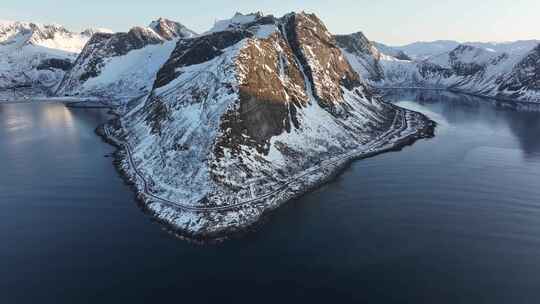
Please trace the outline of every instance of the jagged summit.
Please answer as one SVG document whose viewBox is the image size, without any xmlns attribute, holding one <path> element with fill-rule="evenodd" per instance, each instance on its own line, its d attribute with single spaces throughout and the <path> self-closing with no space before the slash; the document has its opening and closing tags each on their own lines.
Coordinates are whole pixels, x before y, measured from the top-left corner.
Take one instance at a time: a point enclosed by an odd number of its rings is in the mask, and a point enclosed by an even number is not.
<svg viewBox="0 0 540 304">
<path fill-rule="evenodd" d="M 16 45 L 17 47 L 21 47 L 25 45 L 35 45 L 50 46 L 50 44 L 55 44 L 56 48 L 68 51 L 72 51 L 76 52 L 80 50 L 89 37 L 84 34 L 75 33 L 71 32 L 61 25 L 53 24 L 44 25 L 30 22 L 8 21 L 3 21 L 0 25 L 0 44 L 5 45 Z"/>
<path fill-rule="evenodd" d="M 369 39 L 365 36 L 363 32 L 359 31 L 348 35 L 336 35 L 335 37 L 339 44 L 346 48 L 348 52 L 355 53 L 359 53 L 370 54 L 376 57 L 380 57 L 380 52 Z"/>
<path fill-rule="evenodd" d="M 266 15 L 261 11 L 259 11 L 255 12 L 246 14 L 240 12 L 236 12 L 233 17 L 251 16 L 255 16 L 257 18 L 261 18 Z"/>
<path fill-rule="evenodd" d="M 110 34 L 114 33 L 114 31 L 110 29 L 104 28 L 87 28 L 82 31 L 81 34 L 84 35 L 91 37 L 93 34 L 100 33 L 106 33 Z"/>
<path fill-rule="evenodd" d="M 189 38 L 197 35 L 195 32 L 189 29 L 180 23 L 175 21 L 160 17 L 157 20 L 153 21 L 149 24 L 149 28 L 156 32 L 159 35 L 167 40 L 170 40 L 176 38 Z"/>
<path fill-rule="evenodd" d="M 364 79 L 372 81 L 381 81 L 384 77 L 384 72 L 379 63 L 383 56 L 383 55 L 367 37 L 361 32 L 357 32 L 349 35 L 336 35 L 335 38 L 338 45 L 342 50 L 348 60 L 355 69 Z"/>
</svg>

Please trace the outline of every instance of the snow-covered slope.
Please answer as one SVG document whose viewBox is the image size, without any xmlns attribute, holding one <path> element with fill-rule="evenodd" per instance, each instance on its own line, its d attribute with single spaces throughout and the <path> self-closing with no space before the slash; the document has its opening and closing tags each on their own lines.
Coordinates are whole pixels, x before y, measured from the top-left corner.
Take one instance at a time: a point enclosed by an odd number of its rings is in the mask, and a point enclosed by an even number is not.
<svg viewBox="0 0 540 304">
<path fill-rule="evenodd" d="M 126 33 L 101 33 L 93 35 L 78 57 L 72 69 L 65 76 L 55 93 L 60 96 L 96 96 L 115 99 L 130 98 L 145 94 L 150 91 L 157 72 L 169 56 L 178 40 L 192 37 L 196 34 L 179 23 L 161 18 L 152 22 L 149 27 L 135 27 Z"/>
<path fill-rule="evenodd" d="M 437 40 L 439 41 L 423 42 L 416 42 L 402 46 L 389 46 L 378 42 L 374 42 L 377 48 L 382 52 L 388 55 L 392 56 L 398 52 L 402 52 L 406 54 L 411 58 L 420 60 L 449 51 L 457 47 L 460 43 L 456 41 L 448 40 Z"/>
<path fill-rule="evenodd" d="M 216 21 L 213 27 L 208 32 L 218 32 L 226 30 L 231 30 L 237 28 L 241 28 L 248 24 L 256 21 L 264 16 L 263 12 L 259 12 L 248 14 L 243 14 L 238 12 L 230 19 L 220 20 Z"/>
<path fill-rule="evenodd" d="M 511 72 L 504 77 L 503 80 L 498 87 L 498 95 L 503 96 L 508 96 L 515 99 L 540 102 L 540 43 L 538 46 L 524 56 L 522 58 L 513 68 Z"/>
<path fill-rule="evenodd" d="M 402 46 L 389 46 L 382 43 L 374 42 L 373 43 L 378 50 L 383 53 L 395 57 L 400 57 L 396 55 L 400 52 L 408 55 L 412 59 L 421 60 L 444 53 L 450 52 L 460 45 L 467 45 L 472 46 L 490 51 L 511 53 L 521 53 L 526 52 L 532 49 L 540 43 L 540 40 L 524 40 L 508 42 L 467 42 L 461 43 L 457 41 L 447 40 L 438 40 L 440 41 L 424 42 L 417 42 Z"/>
<path fill-rule="evenodd" d="M 86 31 L 82 33 L 73 33 L 58 25 L 45 25 L 23 22 L 0 21 L 0 91 L 8 89 L 19 89 L 26 88 L 34 94 L 45 94 L 54 88 L 70 68 L 75 59 L 90 37 L 90 34 Z"/>
<path fill-rule="evenodd" d="M 353 69 L 322 22 L 313 14 L 293 13 L 280 18 L 260 14 L 237 15 L 231 20 L 219 22 L 206 34 L 190 39 L 180 40 L 158 73 L 149 97 L 130 103 L 128 111 L 120 120 L 104 130 L 108 138 L 123 148 L 120 166 L 135 185 L 143 202 L 157 217 L 183 232 L 198 236 L 213 236 L 241 229 L 259 220 L 263 213 L 313 188 L 334 174 L 351 159 L 366 156 L 430 135 L 431 123 L 422 115 L 395 107 L 378 99 Z"/>
<path fill-rule="evenodd" d="M 529 51 L 535 47 L 540 44 L 540 40 L 518 40 L 520 41 L 504 42 L 467 42 L 463 43 L 463 44 L 485 49 L 489 51 L 502 52 L 513 54 L 516 53 L 524 53 Z"/>
</svg>

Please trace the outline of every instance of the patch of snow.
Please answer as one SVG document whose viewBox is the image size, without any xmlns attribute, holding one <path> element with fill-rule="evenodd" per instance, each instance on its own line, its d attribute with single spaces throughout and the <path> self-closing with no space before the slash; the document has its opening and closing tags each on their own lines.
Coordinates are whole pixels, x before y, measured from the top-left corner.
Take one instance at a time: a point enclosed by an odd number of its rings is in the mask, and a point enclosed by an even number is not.
<svg viewBox="0 0 540 304">
<path fill-rule="evenodd" d="M 230 19 L 220 20 L 215 22 L 214 26 L 208 32 L 218 32 L 237 27 L 250 23 L 255 21 L 263 15 L 259 12 L 245 15 L 241 13 L 237 13 Z"/>
<path fill-rule="evenodd" d="M 140 49 L 133 50 L 125 55 L 108 58 L 103 62 L 103 68 L 98 76 L 90 78 L 77 88 L 77 92 L 82 95 L 89 95 L 95 94 L 116 97 L 137 96 L 142 93 L 149 92 L 155 79 L 157 72 L 167 60 L 174 49 L 176 43 L 176 39 L 171 41 L 167 41 L 162 44 L 150 45 Z"/>
</svg>

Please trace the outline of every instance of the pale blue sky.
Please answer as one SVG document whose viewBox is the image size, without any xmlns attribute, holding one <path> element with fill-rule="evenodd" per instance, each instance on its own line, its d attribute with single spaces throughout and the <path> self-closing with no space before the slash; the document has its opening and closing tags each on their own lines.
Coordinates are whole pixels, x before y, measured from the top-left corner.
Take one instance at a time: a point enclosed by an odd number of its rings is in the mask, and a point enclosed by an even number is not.
<svg viewBox="0 0 540 304">
<path fill-rule="evenodd" d="M 348 33 L 363 30 L 370 39 L 396 45 L 421 40 L 451 39 L 462 41 L 503 41 L 525 39 L 540 39 L 540 0 L 459 0 L 445 1 L 415 0 L 401 1 L 379 0 L 314 0 L 310 1 L 296 0 L 291 1 L 239 0 L 235 1 L 215 0 L 195 0 L 185 1 L 161 0 L 2 0 L 0 4 L 0 19 L 31 21 L 62 24 L 73 30 L 80 30 L 87 27 L 105 27 L 117 31 L 125 31 L 135 25 L 146 25 L 152 20 L 161 16 L 176 20 L 198 32 L 202 32 L 210 28 L 215 20 L 231 17 L 235 11 L 248 12 L 260 10 L 279 16 L 287 12 L 304 10 L 317 13 L 333 33 Z"/>
</svg>

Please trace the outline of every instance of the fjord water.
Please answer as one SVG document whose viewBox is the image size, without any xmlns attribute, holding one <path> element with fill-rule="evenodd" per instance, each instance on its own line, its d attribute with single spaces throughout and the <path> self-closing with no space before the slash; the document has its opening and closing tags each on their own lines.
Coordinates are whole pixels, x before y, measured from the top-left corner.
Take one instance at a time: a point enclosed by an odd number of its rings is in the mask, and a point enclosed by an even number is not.
<svg viewBox="0 0 540 304">
<path fill-rule="evenodd" d="M 163 230 L 137 207 L 133 194 L 113 168 L 111 158 L 103 157 L 115 150 L 94 135 L 94 128 L 109 118 L 105 111 L 92 109 L 69 109 L 60 104 L 0 104 L 0 291 L 1 303 L 115 303 L 182 302 L 205 303 L 209 301 L 247 303 L 299 301 L 321 303 L 365 302 L 370 303 L 535 303 L 540 297 L 540 113 L 511 110 L 488 101 L 440 92 L 420 91 L 389 95 L 399 105 L 423 112 L 438 123 L 435 138 L 421 141 L 403 150 L 356 162 L 333 182 L 281 208 L 258 230 L 245 236 L 214 245 L 198 245 L 177 239 Z"/>
</svg>

